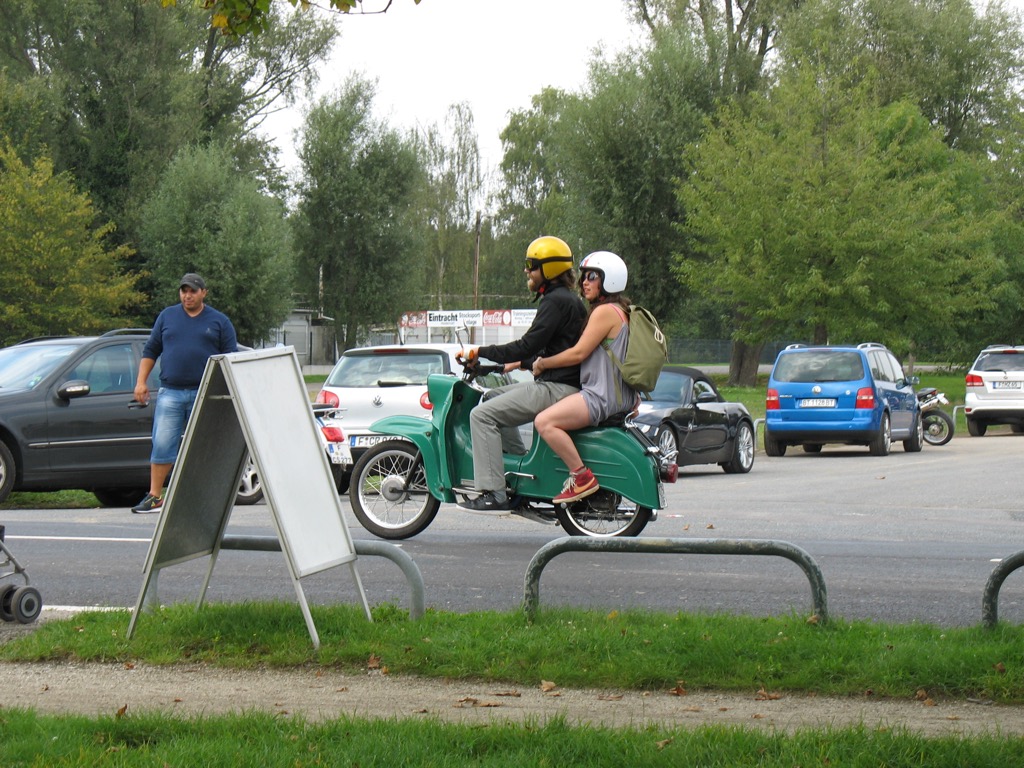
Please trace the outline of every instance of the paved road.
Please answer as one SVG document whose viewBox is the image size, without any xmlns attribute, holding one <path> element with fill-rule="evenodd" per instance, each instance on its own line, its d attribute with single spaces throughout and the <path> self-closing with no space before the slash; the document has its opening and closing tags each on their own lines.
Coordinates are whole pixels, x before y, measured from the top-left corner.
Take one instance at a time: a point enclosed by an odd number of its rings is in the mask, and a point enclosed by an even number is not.
<svg viewBox="0 0 1024 768">
<path fill-rule="evenodd" d="M 715 467 L 687 469 L 668 493 L 669 506 L 643 535 L 665 537 L 785 540 L 808 550 L 825 574 L 831 615 L 848 618 L 964 626 L 980 623 L 982 589 L 996 561 L 1024 548 L 1020 471 L 1024 437 L 1006 433 L 982 438 L 956 437 L 949 445 L 908 455 L 899 447 L 887 458 L 870 457 L 865 450 L 830 447 L 817 456 L 795 452 L 778 459 L 759 453 L 751 474 L 729 477 Z M 576 554 L 560 555 L 543 571 L 541 605 L 571 605 L 607 609 L 640 606 L 767 615 L 809 612 L 811 594 L 803 573 L 789 561 L 767 557 Z M 7 525 L 8 543 L 50 605 L 133 606 L 137 600 L 146 553 L 157 519 L 120 510 L 0 511 L 0 522 Z M 445 610 L 514 609 L 522 602 L 525 569 L 540 546 L 562 535 L 561 530 L 519 519 L 476 516 L 446 505 L 428 531 L 399 545 L 415 559 L 424 577 L 427 606 Z M 214 572 L 208 600 L 296 599 L 281 553 L 222 552 Z M 370 603 L 391 602 L 408 606 L 409 588 L 398 567 L 383 558 L 360 558 L 358 566 Z M 196 600 L 208 563 L 203 559 L 163 570 L 159 582 L 163 602 Z M 303 578 L 303 587 L 311 602 L 356 601 L 357 595 L 347 567 Z M 228 533 L 268 535 L 273 531 L 267 507 L 259 505 L 233 511 Z M 1001 620 L 1024 622 L 1024 573 L 1008 578 L 999 605 Z M 373 538 L 348 516 L 353 538 Z"/>
</svg>

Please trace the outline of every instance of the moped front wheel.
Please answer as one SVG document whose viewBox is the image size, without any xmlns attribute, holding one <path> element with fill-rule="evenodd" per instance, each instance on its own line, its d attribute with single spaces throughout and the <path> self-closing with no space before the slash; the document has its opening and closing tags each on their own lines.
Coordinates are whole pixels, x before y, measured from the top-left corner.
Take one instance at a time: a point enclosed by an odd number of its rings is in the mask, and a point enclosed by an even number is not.
<svg viewBox="0 0 1024 768">
<path fill-rule="evenodd" d="M 407 441 L 393 440 L 378 444 L 364 453 L 353 469 L 349 489 L 349 496 L 353 512 L 361 524 L 374 535 L 386 539 L 405 539 L 416 535 L 424 530 L 436 516 L 441 503 L 428 490 L 422 459 L 413 445 Z"/>
<path fill-rule="evenodd" d="M 923 416 L 923 438 L 930 445 L 939 446 L 944 445 L 952 439 L 954 432 L 954 423 L 952 418 L 942 410 L 933 410 L 926 412 Z"/>
<path fill-rule="evenodd" d="M 652 516 L 652 509 L 638 506 L 610 492 L 599 490 L 598 492 L 573 503 L 556 506 L 556 516 L 563 530 L 570 536 L 587 536 L 595 538 L 609 538 L 621 536 L 631 537 L 636 536 L 646 527 Z"/>
</svg>

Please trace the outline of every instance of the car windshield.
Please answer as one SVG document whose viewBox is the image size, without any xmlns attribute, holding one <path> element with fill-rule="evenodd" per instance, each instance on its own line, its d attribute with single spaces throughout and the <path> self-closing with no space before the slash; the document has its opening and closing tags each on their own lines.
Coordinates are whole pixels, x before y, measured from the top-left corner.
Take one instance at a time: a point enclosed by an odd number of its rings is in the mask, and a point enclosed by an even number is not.
<svg viewBox="0 0 1024 768">
<path fill-rule="evenodd" d="M 78 344 L 48 344 L 44 345 L 29 345 L 8 347 L 0 350 L 0 389 L 32 389 L 51 371 L 78 348 Z"/>
<path fill-rule="evenodd" d="M 777 361 L 773 375 L 775 381 L 803 383 L 814 382 L 851 381 L 864 378 L 864 369 L 861 355 L 854 351 L 824 350 L 809 350 L 784 354 Z"/>
<path fill-rule="evenodd" d="M 663 371 L 659 376 L 655 389 L 649 394 L 652 400 L 671 402 L 682 402 L 688 395 L 693 382 L 690 376 L 677 372 Z"/>
<path fill-rule="evenodd" d="M 981 355 L 974 365 L 974 370 L 983 372 L 990 371 L 998 371 L 1002 372 L 1015 371 L 1024 371 L 1024 354 L 1013 352 L 1001 352 L 985 353 Z"/>
<path fill-rule="evenodd" d="M 430 374 L 445 373 L 445 354 L 441 352 L 397 352 L 344 355 L 325 383 L 330 386 L 359 388 L 364 387 L 396 386 L 411 385 L 425 385 Z"/>
</svg>

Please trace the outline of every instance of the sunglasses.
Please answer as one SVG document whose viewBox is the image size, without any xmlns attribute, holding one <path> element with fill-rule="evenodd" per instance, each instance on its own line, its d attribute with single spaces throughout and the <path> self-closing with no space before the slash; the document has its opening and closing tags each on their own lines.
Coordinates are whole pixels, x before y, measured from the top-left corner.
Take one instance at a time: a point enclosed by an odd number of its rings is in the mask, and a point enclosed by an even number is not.
<svg viewBox="0 0 1024 768">
<path fill-rule="evenodd" d="M 581 274 L 581 278 L 580 278 L 582 282 L 598 282 L 601 278 L 601 273 L 594 271 L 590 271 Z"/>
</svg>

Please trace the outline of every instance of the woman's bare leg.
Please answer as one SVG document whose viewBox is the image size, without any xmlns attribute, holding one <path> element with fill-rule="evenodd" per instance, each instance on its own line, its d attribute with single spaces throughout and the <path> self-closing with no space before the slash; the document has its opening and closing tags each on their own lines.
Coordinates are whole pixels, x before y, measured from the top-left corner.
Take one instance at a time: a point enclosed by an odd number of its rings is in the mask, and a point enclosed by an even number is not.
<svg viewBox="0 0 1024 768">
<path fill-rule="evenodd" d="M 567 431 L 588 426 L 590 419 L 588 409 L 582 394 L 574 394 L 559 401 L 537 415 L 534 422 L 538 435 L 544 440 L 566 465 L 570 471 L 579 469 L 583 463 L 572 438 Z"/>
</svg>

